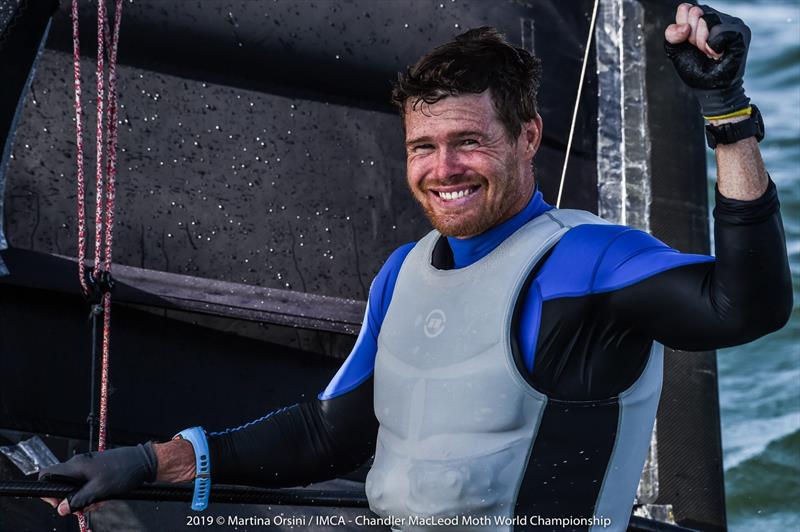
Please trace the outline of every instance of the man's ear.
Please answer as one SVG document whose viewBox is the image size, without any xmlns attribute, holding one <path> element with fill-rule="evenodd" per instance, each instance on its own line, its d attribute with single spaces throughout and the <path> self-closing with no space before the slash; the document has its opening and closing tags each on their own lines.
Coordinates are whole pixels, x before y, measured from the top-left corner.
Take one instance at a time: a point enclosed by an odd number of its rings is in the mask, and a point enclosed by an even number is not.
<svg viewBox="0 0 800 532">
<path fill-rule="evenodd" d="M 538 150 L 542 139 L 543 123 L 541 116 L 537 113 L 535 118 L 522 124 L 522 132 L 525 152 L 525 156 L 530 156 L 531 160 Z"/>
</svg>

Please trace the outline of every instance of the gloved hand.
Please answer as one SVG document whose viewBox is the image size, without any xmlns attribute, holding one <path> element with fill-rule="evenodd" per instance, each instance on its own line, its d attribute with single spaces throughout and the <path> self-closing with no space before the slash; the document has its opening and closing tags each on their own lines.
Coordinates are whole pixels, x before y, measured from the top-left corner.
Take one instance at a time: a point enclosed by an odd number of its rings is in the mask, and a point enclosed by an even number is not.
<svg viewBox="0 0 800 532">
<path fill-rule="evenodd" d="M 151 482 L 155 480 L 157 469 L 157 459 L 152 443 L 149 442 L 143 445 L 124 447 L 98 452 L 92 452 L 74 456 L 68 461 L 45 468 L 39 474 L 39 480 L 72 483 L 80 486 L 77 490 L 66 498 L 68 509 L 59 504 L 59 514 L 63 515 L 80 510 L 98 500 L 112 498 L 138 487 L 144 482 Z"/>
<path fill-rule="evenodd" d="M 676 23 L 669 26 L 665 32 L 665 51 L 682 80 L 693 90 L 699 101 L 703 116 L 708 117 L 718 117 L 747 108 L 750 100 L 744 95 L 743 78 L 751 33 L 742 20 L 720 12 L 704 5 L 681 4 L 676 13 Z"/>
</svg>

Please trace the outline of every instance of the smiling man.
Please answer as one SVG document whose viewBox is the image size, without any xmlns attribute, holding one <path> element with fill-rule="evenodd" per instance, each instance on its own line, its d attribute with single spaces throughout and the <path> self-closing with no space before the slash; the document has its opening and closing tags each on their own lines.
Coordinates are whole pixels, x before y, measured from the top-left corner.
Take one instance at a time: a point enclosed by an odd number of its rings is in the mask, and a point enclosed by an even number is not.
<svg viewBox="0 0 800 532">
<path fill-rule="evenodd" d="M 757 142 L 764 135 L 757 109 L 748 102 L 741 81 L 750 33 L 741 21 L 707 8 L 681 5 L 665 34 L 667 52 L 681 77 L 697 92 L 716 152 L 719 172 L 715 221 L 717 257 L 681 254 L 643 232 L 610 224 L 587 212 L 553 209 L 538 192 L 532 163 L 544 128 L 535 106 L 540 63 L 490 28 L 477 28 L 432 51 L 400 77 L 392 96 L 402 115 L 406 138 L 408 186 L 436 230 L 392 253 L 372 284 L 362 330 L 348 359 L 319 398 L 273 412 L 244 426 L 208 435 L 199 426 L 182 432 L 176 440 L 79 456 L 45 471 L 41 478 L 70 477 L 87 483 L 58 506 L 62 515 L 149 481 L 197 481 L 194 509 L 206 507 L 210 481 L 275 487 L 305 484 L 346 474 L 375 455 L 365 486 L 371 509 L 398 530 L 425 530 L 443 524 L 469 529 L 625 530 L 653 427 L 662 382 L 663 345 L 685 350 L 704 350 L 746 342 L 782 327 L 791 311 L 791 288 L 777 195 L 762 162 Z"/>
<path fill-rule="evenodd" d="M 435 229 L 444 235 L 467 238 L 480 234 L 522 210 L 531 198 L 534 186 L 532 162 L 541 138 L 542 120 L 531 105 L 532 116 L 526 122 L 513 124 L 514 131 L 509 131 L 497 115 L 492 93 L 489 89 L 477 94 L 464 94 L 430 103 L 423 100 L 411 102 L 399 88 L 395 96 L 405 120 L 409 187 Z"/>
</svg>

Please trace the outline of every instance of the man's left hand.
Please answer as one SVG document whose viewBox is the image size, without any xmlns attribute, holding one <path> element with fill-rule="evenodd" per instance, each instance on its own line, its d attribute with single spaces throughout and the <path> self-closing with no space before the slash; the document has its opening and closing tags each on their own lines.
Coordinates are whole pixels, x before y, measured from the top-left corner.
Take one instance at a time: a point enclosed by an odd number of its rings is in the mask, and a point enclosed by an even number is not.
<svg viewBox="0 0 800 532">
<path fill-rule="evenodd" d="M 699 100 L 703 115 L 707 117 L 722 116 L 748 107 L 749 99 L 744 95 L 743 78 L 750 39 L 750 30 L 742 20 L 707 7 L 683 3 L 677 7 L 675 22 L 665 29 L 665 49 L 679 76 L 695 93 Z"/>
</svg>

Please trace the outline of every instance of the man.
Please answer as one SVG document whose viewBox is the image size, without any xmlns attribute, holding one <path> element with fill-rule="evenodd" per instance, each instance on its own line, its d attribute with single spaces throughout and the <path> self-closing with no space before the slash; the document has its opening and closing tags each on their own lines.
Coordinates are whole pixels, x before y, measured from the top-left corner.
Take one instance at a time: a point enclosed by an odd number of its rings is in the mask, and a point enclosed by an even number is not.
<svg viewBox="0 0 800 532">
<path fill-rule="evenodd" d="M 437 231 L 393 252 L 373 282 L 362 331 L 348 360 L 317 399 L 279 410 L 243 426 L 215 434 L 189 428 L 176 440 L 78 456 L 43 472 L 40 479 L 69 478 L 84 484 L 63 502 L 51 500 L 62 516 L 149 481 L 198 482 L 193 506 L 201 509 L 208 499 L 208 481 L 285 487 L 328 479 L 355 469 L 375 453 L 366 488 L 372 511 L 396 520 L 397 529 L 416 529 L 412 517 L 491 518 L 491 529 L 512 529 L 493 518 L 538 517 L 544 529 L 625 530 L 648 446 L 661 387 L 663 344 L 686 350 L 704 350 L 746 342 L 783 326 L 791 309 L 791 288 L 777 197 L 758 150 L 758 110 L 750 106 L 741 84 L 750 32 L 739 20 L 706 8 L 682 4 L 665 34 L 667 53 L 683 80 L 695 90 L 709 123 L 718 163 L 716 226 L 717 258 L 678 253 L 645 233 L 609 224 L 586 212 L 552 209 L 537 190 L 532 164 L 544 127 L 535 107 L 540 64 L 525 51 L 511 46 L 490 27 L 471 30 L 426 55 L 400 79 L 393 93 L 405 126 L 409 188 Z"/>
</svg>

